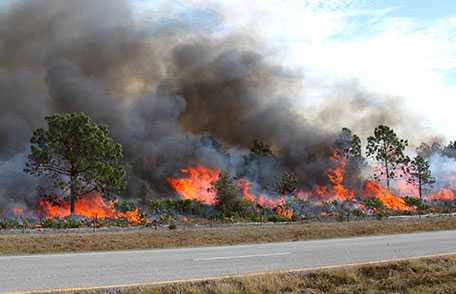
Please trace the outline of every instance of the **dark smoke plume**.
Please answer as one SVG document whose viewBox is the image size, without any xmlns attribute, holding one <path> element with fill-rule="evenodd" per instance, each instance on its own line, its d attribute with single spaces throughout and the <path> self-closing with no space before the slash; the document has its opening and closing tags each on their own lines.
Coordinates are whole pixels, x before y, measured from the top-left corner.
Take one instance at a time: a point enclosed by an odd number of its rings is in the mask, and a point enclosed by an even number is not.
<svg viewBox="0 0 456 294">
<path fill-rule="evenodd" d="M 129 187 L 125 197 L 159 197 L 172 195 L 165 178 L 177 174 L 182 167 L 198 163 L 229 170 L 238 175 L 245 175 L 262 186 L 272 182 L 286 169 L 297 173 L 302 187 L 325 182 L 324 172 L 329 166 L 328 155 L 340 129 L 347 125 L 364 136 L 380 123 L 401 124 L 405 135 L 408 117 L 400 112 L 401 104 L 393 99 L 383 100 L 362 90 L 357 85 L 345 84 L 326 87 L 317 108 L 306 108 L 293 97 L 301 96 L 301 100 L 306 100 L 306 87 L 302 76 L 294 74 L 279 64 L 271 64 L 263 55 L 264 50 L 254 36 L 237 32 L 225 37 L 212 37 L 210 31 L 190 29 L 185 22 L 160 22 L 160 15 L 148 15 L 149 22 L 137 18 L 128 0 L 95 1 L 91 0 L 22 0 L 16 2 L 0 15 L 0 208 L 15 202 L 29 204 L 34 200 L 37 181 L 22 173 L 24 157 L 28 151 L 28 141 L 34 129 L 43 126 L 45 115 L 57 112 L 84 111 L 98 121 L 109 125 L 117 141 L 124 145 L 129 173 Z M 259 139 L 273 146 L 277 156 L 277 161 L 264 160 L 248 161 L 245 156 L 254 139 Z"/>
</svg>

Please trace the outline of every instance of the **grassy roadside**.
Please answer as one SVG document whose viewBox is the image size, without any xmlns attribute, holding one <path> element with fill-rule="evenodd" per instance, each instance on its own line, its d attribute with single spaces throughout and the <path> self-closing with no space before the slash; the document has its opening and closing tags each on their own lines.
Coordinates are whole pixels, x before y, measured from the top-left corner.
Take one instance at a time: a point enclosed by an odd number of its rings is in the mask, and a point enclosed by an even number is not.
<svg viewBox="0 0 456 294">
<path fill-rule="evenodd" d="M 260 275 L 240 278 L 233 278 L 209 281 L 180 283 L 159 286 L 143 287 L 136 287 L 125 289 L 93 290 L 82 291 L 78 293 L 90 294 L 113 293 L 111 294 L 154 293 L 161 294 L 182 293 L 197 294 L 201 293 L 224 294 L 249 293 L 253 294 L 260 293 L 307 293 L 311 294 L 336 293 L 440 293 L 455 293 L 456 285 L 456 256 L 421 259 L 355 267 L 350 267 L 327 271 L 285 273 Z"/>
<path fill-rule="evenodd" d="M 0 234 L 0 255 L 11 255 L 49 253 L 95 251 L 164 248 L 225 245 L 287 241 L 307 240 L 400 233 L 456 229 L 456 218 L 433 218 L 409 220 L 398 220 L 366 221 L 338 223 L 284 224 L 280 224 L 256 226 L 236 226 L 212 228 L 192 228 L 172 230 L 162 230 L 156 231 L 149 229 L 138 231 L 112 232 L 61 232 L 35 233 L 12 233 Z"/>
</svg>

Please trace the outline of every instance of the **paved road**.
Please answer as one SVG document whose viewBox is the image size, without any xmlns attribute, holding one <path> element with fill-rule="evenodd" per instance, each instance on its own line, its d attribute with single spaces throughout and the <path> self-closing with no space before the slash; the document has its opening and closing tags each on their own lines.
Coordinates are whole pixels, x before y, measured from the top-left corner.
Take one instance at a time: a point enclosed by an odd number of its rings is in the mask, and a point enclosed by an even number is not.
<svg viewBox="0 0 456 294">
<path fill-rule="evenodd" d="M 456 252 L 456 230 L 436 232 L 368 237 L 265 244 L 200 248 L 109 252 L 4 257 L 0 257 L 0 292 L 20 291 L 65 288 L 82 288 L 103 286 L 148 283 L 251 273 L 323 267 L 335 265 L 353 264 L 421 256 L 452 253 Z"/>
</svg>

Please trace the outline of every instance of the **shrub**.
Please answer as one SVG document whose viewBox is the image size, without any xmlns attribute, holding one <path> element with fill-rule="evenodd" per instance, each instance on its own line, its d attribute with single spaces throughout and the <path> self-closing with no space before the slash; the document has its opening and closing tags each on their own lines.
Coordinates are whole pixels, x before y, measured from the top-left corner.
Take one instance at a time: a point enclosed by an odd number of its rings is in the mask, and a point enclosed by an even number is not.
<svg viewBox="0 0 456 294">
<path fill-rule="evenodd" d="M 177 228 L 176 224 L 171 224 L 168 226 L 169 230 L 176 230 Z"/>
</svg>

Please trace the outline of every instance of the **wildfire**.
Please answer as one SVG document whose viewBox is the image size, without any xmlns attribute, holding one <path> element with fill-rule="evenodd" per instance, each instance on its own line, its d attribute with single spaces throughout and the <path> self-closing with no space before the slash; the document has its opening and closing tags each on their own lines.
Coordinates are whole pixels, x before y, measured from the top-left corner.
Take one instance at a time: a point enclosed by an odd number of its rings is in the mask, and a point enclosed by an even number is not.
<svg viewBox="0 0 456 294">
<path fill-rule="evenodd" d="M 191 167 L 185 168 L 181 170 L 182 173 L 187 175 L 187 177 L 178 179 L 170 178 L 167 179 L 170 184 L 174 189 L 178 193 L 185 199 L 197 200 L 211 204 L 215 204 L 216 200 L 215 193 L 211 188 L 213 182 L 217 181 L 220 175 L 220 171 L 216 169 L 212 169 L 201 165 L 197 165 L 196 167 Z"/>
<path fill-rule="evenodd" d="M 75 214 L 89 218 L 96 218 L 101 219 L 108 218 L 123 217 L 128 219 L 131 224 L 139 224 L 142 218 L 138 209 L 132 211 L 124 212 L 116 211 L 112 202 L 106 202 L 99 193 L 92 193 L 76 199 Z M 46 200 L 41 200 L 39 204 L 39 211 L 43 213 L 50 218 L 54 218 L 58 217 L 62 218 L 70 215 L 70 204 L 67 200 L 60 205 L 56 205 Z"/>
<path fill-rule="evenodd" d="M 213 182 L 217 181 L 220 174 L 219 170 L 206 167 L 198 164 L 196 167 L 188 167 L 181 170 L 181 172 L 187 176 L 184 178 L 169 178 L 167 179 L 170 184 L 179 195 L 185 199 L 189 199 L 201 201 L 213 205 L 216 201 L 216 194 L 212 187 Z M 256 195 L 251 191 L 252 183 L 245 179 L 239 179 L 236 183 L 241 189 L 244 199 L 257 203 L 262 206 L 272 208 L 285 203 L 284 198 L 272 199 L 262 194 Z"/>
<path fill-rule="evenodd" d="M 15 218 L 16 217 L 20 217 L 24 216 L 24 210 L 23 208 L 15 207 L 16 208 L 12 208 L 12 212 Z"/>
<path fill-rule="evenodd" d="M 352 199 L 355 195 L 354 191 L 349 191 L 344 185 L 344 181 L 346 165 L 346 159 L 344 158 L 335 151 L 333 151 L 330 158 L 330 159 L 337 164 L 334 168 L 328 169 L 327 174 L 329 180 L 332 185 L 332 189 L 338 199 L 342 201 Z"/>
<path fill-rule="evenodd" d="M 365 183 L 364 190 L 364 195 L 369 198 L 370 197 L 374 197 L 381 201 L 386 208 L 403 211 L 409 209 L 402 198 L 397 196 L 392 193 L 387 189 L 383 187 L 378 183 L 374 181 L 369 180 Z"/>
<path fill-rule="evenodd" d="M 264 207 L 268 207 L 272 208 L 285 203 L 285 199 L 281 198 L 275 200 L 267 197 L 261 194 L 257 196 L 252 193 L 251 190 L 251 184 L 248 180 L 242 179 L 240 179 L 237 183 L 241 188 L 243 195 L 244 199 L 254 202 L 255 202 Z"/>
<path fill-rule="evenodd" d="M 279 206 L 275 209 L 275 212 L 276 214 L 285 218 L 290 219 L 293 217 L 294 213 L 291 209 L 287 209 Z"/>
<path fill-rule="evenodd" d="M 441 201 L 451 201 L 456 200 L 456 195 L 455 191 L 447 187 L 443 188 L 439 191 L 435 192 L 430 195 L 428 199 L 432 201 L 432 200 L 436 201 L 440 200 Z"/>
</svg>

